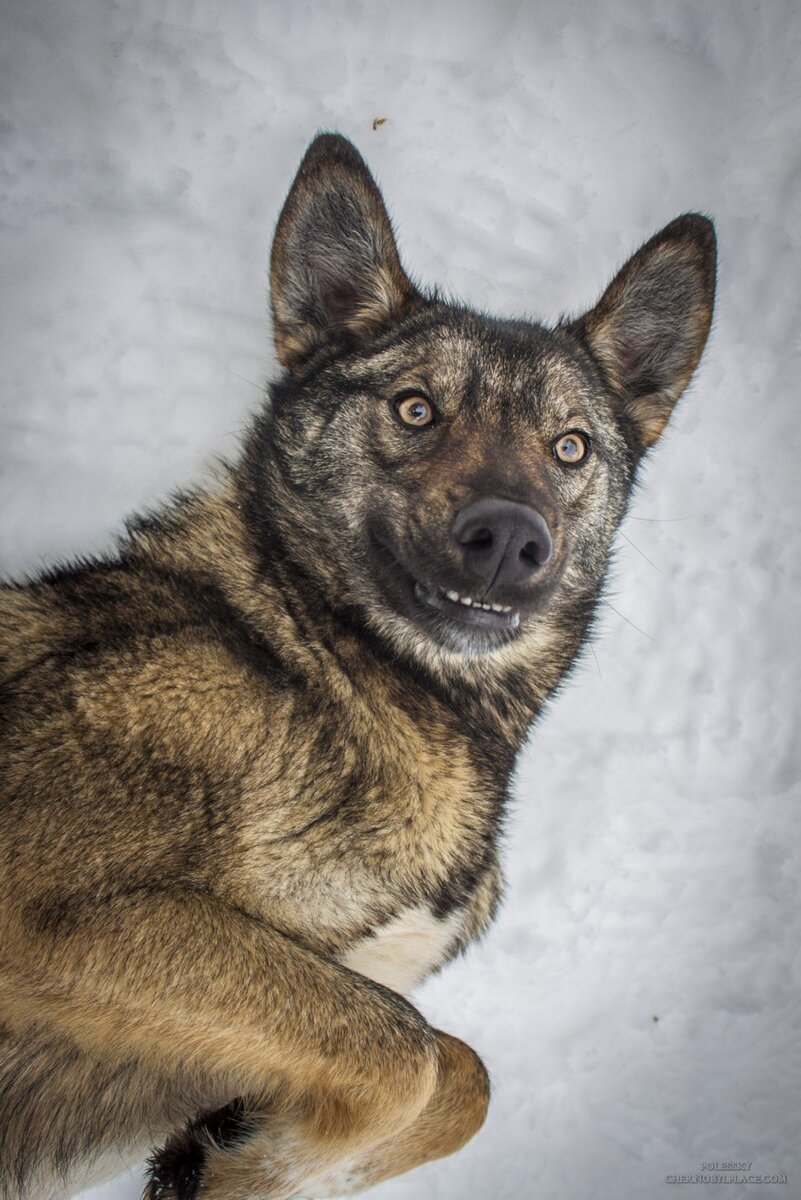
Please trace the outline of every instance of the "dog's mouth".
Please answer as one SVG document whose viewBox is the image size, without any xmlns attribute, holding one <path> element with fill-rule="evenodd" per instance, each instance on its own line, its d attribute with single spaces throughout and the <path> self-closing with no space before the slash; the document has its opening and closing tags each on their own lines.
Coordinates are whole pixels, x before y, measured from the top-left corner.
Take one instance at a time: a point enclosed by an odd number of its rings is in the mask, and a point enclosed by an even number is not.
<svg viewBox="0 0 801 1200">
<path fill-rule="evenodd" d="M 484 602 L 459 593 L 454 590 L 427 585 L 419 581 L 414 581 L 414 595 L 418 601 L 466 625 L 492 630 L 505 631 L 514 631 L 519 627 L 521 618 L 520 610 L 493 602 Z"/>
<path fill-rule="evenodd" d="M 507 641 L 518 633 L 522 623 L 533 609 L 533 605 L 517 605 L 472 595 L 462 586 L 457 589 L 418 577 L 402 560 L 386 538 L 371 531 L 371 542 L 379 568 L 378 583 L 394 608 L 427 630 L 438 641 L 447 628 L 472 634 L 471 645 L 477 649 L 484 641 L 487 648 Z"/>
</svg>

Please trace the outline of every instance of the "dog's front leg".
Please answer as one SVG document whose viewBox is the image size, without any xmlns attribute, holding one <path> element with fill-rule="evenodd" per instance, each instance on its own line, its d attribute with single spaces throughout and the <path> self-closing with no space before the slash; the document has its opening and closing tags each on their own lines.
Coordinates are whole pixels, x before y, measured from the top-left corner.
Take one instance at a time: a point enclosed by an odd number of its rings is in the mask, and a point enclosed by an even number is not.
<svg viewBox="0 0 801 1200">
<path fill-rule="evenodd" d="M 206 1178 L 200 1177 L 206 1196 L 229 1200 L 253 1193 L 287 1198 L 343 1160 L 356 1157 L 412 1124 L 429 1102 L 441 1072 L 438 1039 L 419 1013 L 400 996 L 318 955 L 259 921 L 202 892 L 178 889 L 122 895 L 91 910 L 62 911 L 55 926 L 9 915 L 0 957 L 0 1018 L 19 1033 L 39 1021 L 101 1058 L 149 1063 L 160 1076 L 195 1080 L 197 1093 L 276 1097 L 280 1155 L 259 1159 L 261 1181 L 253 1180 L 253 1139 L 246 1138 L 230 1155 L 210 1159 Z"/>
<path fill-rule="evenodd" d="M 281 1188 L 294 1181 L 296 1189 L 310 1200 L 357 1194 L 381 1181 L 458 1150 L 478 1131 L 484 1121 L 490 1096 L 487 1072 L 477 1055 L 464 1042 L 437 1031 L 438 1077 L 434 1094 L 415 1121 L 367 1150 L 358 1150 L 344 1140 L 338 1162 L 321 1170 L 301 1137 L 307 1115 L 276 1093 L 261 1108 L 257 1100 L 238 1100 L 224 1109 L 193 1121 L 152 1158 L 146 1200 L 191 1200 L 196 1196 L 272 1197 L 286 1194 Z M 307 1101 L 313 1108 L 317 1100 L 312 1095 Z"/>
</svg>

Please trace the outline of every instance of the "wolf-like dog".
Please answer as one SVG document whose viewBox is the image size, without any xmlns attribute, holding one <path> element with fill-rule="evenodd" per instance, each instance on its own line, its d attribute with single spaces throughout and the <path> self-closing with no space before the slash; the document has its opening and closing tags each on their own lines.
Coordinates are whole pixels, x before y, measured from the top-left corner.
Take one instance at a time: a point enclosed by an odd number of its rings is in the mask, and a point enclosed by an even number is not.
<svg viewBox="0 0 801 1200">
<path fill-rule="evenodd" d="M 489 1096 L 486 1068 L 468 1045 L 430 1026 L 405 996 L 489 927 L 503 887 L 497 847 L 511 776 L 528 729 L 576 659 L 592 624 L 611 550 L 643 456 L 656 442 L 699 361 L 711 322 L 715 282 L 715 233 L 708 218 L 690 213 L 671 222 L 628 260 L 591 311 L 553 326 L 490 317 L 421 290 L 403 270 L 381 194 L 357 150 L 341 135 L 321 134 L 307 150 L 278 222 L 271 257 L 271 304 L 280 376 L 243 439 L 241 455 L 208 487 L 181 495 L 157 513 L 132 521 L 113 556 L 57 570 L 0 591 L 0 1178 L 3 1197 L 50 1197 L 78 1188 L 94 1165 L 109 1171 L 150 1151 L 149 1200 L 237 1200 L 350 1194 L 461 1147 L 483 1124 Z"/>
</svg>

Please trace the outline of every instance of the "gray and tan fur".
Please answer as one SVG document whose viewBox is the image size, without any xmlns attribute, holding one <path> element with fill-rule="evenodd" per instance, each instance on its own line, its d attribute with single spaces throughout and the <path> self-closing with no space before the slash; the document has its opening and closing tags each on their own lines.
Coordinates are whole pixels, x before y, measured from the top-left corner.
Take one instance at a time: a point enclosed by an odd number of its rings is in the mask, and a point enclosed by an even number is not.
<svg viewBox="0 0 801 1200">
<path fill-rule="evenodd" d="M 379 191 L 355 149 L 340 136 L 321 135 L 309 147 L 278 223 L 271 281 L 276 347 L 284 371 L 245 439 L 241 456 L 213 488 L 182 496 L 154 516 L 134 521 L 114 557 L 61 570 L 0 592 L 0 927 L 0 1194 L 47 1198 L 76 1187 L 90 1168 L 153 1150 L 148 1196 L 218 1200 L 350 1193 L 457 1149 L 482 1125 L 488 1101 L 487 1073 L 472 1049 L 430 1025 L 403 995 L 486 930 L 502 893 L 498 840 L 511 773 L 529 727 L 573 663 L 586 637 L 641 457 L 655 441 L 699 360 L 712 319 L 716 246 L 711 222 L 691 213 L 666 226 L 625 265 L 592 312 L 554 327 L 491 318 L 421 292 L 404 273 Z"/>
</svg>

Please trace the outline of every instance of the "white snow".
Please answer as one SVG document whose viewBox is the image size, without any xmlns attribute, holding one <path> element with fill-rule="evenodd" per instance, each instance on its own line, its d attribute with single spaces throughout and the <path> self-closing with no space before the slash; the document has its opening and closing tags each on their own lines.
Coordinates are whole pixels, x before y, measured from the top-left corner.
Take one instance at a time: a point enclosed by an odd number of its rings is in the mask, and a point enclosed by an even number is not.
<svg viewBox="0 0 801 1200">
<path fill-rule="evenodd" d="M 196 478 L 213 455 L 234 452 L 237 433 L 274 367 L 267 320 L 266 263 L 272 227 L 302 151 L 318 127 L 339 129 L 359 144 L 387 193 L 409 269 L 481 307 L 548 318 L 591 303 L 623 257 L 670 218 L 690 208 L 714 214 L 721 242 L 719 307 L 713 336 L 699 375 L 649 466 L 624 533 L 596 646 L 535 733 L 520 767 L 507 847 L 508 898 L 488 939 L 418 993 L 425 1014 L 481 1051 L 495 1080 L 488 1126 L 460 1155 L 377 1188 L 376 1200 L 647 1200 L 680 1192 L 699 1197 L 801 1196 L 801 969 L 799 763 L 794 703 L 798 690 L 799 239 L 801 224 L 801 10 L 795 0 L 606 0 L 266 2 L 2 0 L 0 163 L 2 570 L 13 573 L 107 546 L 125 514 Z M 788 1174 L 788 1185 L 667 1185 L 666 1175 L 695 1173 L 708 1161 L 752 1161 L 754 1172 Z M 127 1176 L 91 1194 L 98 1200 L 135 1200 L 142 1180 Z"/>
</svg>

